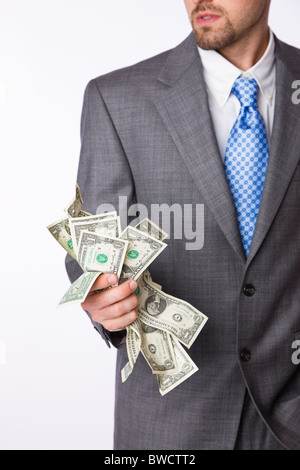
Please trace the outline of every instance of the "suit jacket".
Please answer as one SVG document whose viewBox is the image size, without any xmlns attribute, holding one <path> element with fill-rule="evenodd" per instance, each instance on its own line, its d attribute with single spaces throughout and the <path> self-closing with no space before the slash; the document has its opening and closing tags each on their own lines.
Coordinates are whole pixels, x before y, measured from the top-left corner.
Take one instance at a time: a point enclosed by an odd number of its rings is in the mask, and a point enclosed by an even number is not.
<svg viewBox="0 0 300 470">
<path fill-rule="evenodd" d="M 141 354 L 132 374 L 125 383 L 121 383 L 120 373 L 127 360 L 126 344 L 119 344 L 117 334 L 110 334 L 98 324 L 94 325 L 106 341 L 117 346 L 115 425 L 115 449 L 233 449 L 236 437 L 246 388 L 263 420 L 282 445 L 289 449 L 300 449 L 300 368 L 292 360 L 292 342 L 300 338 L 299 279 L 300 243 L 300 106 L 292 103 L 292 83 L 300 77 L 300 51 L 276 39 L 276 107 L 268 167 L 259 215 L 249 256 L 245 258 L 237 223 L 235 209 L 219 153 L 209 110 L 201 63 L 193 32 L 179 46 L 135 65 L 96 78 L 88 84 L 85 95 L 82 118 L 82 146 L 77 180 L 83 192 L 84 208 L 94 214 L 101 203 L 111 203 L 118 209 L 119 195 L 128 196 L 128 204 L 143 203 L 150 210 L 152 204 L 204 204 L 204 247 L 197 251 L 186 251 L 185 240 L 174 239 L 172 231 L 167 247 L 150 267 L 153 280 L 161 284 L 164 291 L 189 302 L 208 316 L 208 321 L 188 353 L 200 370 L 164 397 L 159 393 L 156 379 Z M 68 256 L 66 264 L 71 282 L 80 275 L 80 267 Z M 254 295 L 245 295 L 245 284 L 255 288 Z"/>
</svg>

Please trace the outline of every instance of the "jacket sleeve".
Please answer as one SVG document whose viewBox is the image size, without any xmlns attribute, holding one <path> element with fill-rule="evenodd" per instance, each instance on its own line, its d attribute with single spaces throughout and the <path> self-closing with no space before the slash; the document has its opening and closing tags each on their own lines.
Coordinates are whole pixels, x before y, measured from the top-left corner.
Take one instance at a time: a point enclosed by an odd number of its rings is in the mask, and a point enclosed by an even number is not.
<svg viewBox="0 0 300 470">
<path fill-rule="evenodd" d="M 123 202 L 127 197 L 127 208 L 135 202 L 135 195 L 134 184 L 130 167 L 121 142 L 106 104 L 103 98 L 96 80 L 92 80 L 87 86 L 85 92 L 81 120 L 81 148 L 78 171 L 77 180 L 81 190 L 83 201 L 83 209 L 95 215 L 100 205 L 109 204 L 113 206 L 110 210 L 117 210 L 122 220 L 127 220 L 127 214 L 120 214 L 119 207 L 119 197 L 122 196 Z M 94 322 L 88 314 L 94 326 L 108 345 L 113 344 L 116 348 L 123 342 L 126 330 L 119 332 L 109 332 L 98 323 Z M 80 266 L 71 256 L 67 255 L 66 260 L 66 268 L 70 281 L 74 282 L 82 273 Z"/>
</svg>

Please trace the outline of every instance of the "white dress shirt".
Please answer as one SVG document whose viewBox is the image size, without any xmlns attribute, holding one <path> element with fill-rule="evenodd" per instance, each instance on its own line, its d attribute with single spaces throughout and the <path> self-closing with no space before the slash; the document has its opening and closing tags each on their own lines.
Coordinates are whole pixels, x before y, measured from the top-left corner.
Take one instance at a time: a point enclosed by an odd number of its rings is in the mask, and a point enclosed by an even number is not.
<svg viewBox="0 0 300 470">
<path fill-rule="evenodd" d="M 240 108 L 240 101 L 230 92 L 235 81 L 238 77 L 251 78 L 255 78 L 259 86 L 258 97 L 258 106 L 260 114 L 264 120 L 269 141 L 271 136 L 274 118 L 276 70 L 275 63 L 275 43 L 273 34 L 270 30 L 270 38 L 268 46 L 262 58 L 252 67 L 248 71 L 244 72 L 238 68 L 216 51 L 199 49 L 198 47 L 203 66 L 204 78 L 208 95 L 208 101 L 214 127 L 215 133 L 221 156 L 224 162 L 226 148 L 231 129 L 236 121 Z"/>
</svg>

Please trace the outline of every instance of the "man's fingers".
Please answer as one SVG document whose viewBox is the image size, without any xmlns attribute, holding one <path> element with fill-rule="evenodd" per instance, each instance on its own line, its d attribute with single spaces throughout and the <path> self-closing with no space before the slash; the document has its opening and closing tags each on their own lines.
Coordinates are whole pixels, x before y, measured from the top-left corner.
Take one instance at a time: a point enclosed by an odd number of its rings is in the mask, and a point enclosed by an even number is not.
<svg viewBox="0 0 300 470">
<path fill-rule="evenodd" d="M 86 310 L 91 314 L 93 321 L 100 323 L 108 330 L 114 330 L 123 329 L 134 321 L 137 317 L 137 308 L 138 300 L 134 292 L 137 288 L 137 281 L 129 280 L 117 286 L 107 289 L 117 283 L 117 276 L 113 274 L 103 273 L 96 280 L 90 291 L 90 292 L 85 301 L 81 304 L 82 308 Z"/>
<path fill-rule="evenodd" d="M 111 273 L 101 273 L 94 283 L 90 291 L 90 295 L 91 294 L 95 293 L 95 291 L 104 289 L 113 285 L 117 283 L 118 279 L 116 275 Z"/>
<path fill-rule="evenodd" d="M 91 309 L 90 312 L 94 321 L 103 324 L 104 321 L 108 321 L 117 319 L 124 315 L 133 310 L 137 307 L 138 301 L 137 296 L 132 292 L 131 295 L 122 300 L 118 302 L 101 309 Z"/>
<path fill-rule="evenodd" d="M 115 319 L 113 319 L 107 320 L 102 322 L 103 327 L 107 329 L 108 330 L 115 331 L 113 330 L 123 329 L 130 325 L 137 317 L 138 316 L 137 311 L 136 309 L 133 310 Z"/>
<path fill-rule="evenodd" d="M 83 308 L 88 310 L 91 309 L 102 309 L 106 307 L 110 306 L 126 298 L 132 294 L 136 290 L 137 286 L 136 281 L 130 280 L 124 282 L 118 286 L 112 288 L 102 292 L 101 293 L 88 296 L 84 303 L 82 305 Z M 95 281 L 96 289 L 97 290 L 101 288 L 97 286 L 100 284 L 100 279 L 99 280 L 99 284 Z M 105 282 L 103 280 L 102 286 Z"/>
</svg>

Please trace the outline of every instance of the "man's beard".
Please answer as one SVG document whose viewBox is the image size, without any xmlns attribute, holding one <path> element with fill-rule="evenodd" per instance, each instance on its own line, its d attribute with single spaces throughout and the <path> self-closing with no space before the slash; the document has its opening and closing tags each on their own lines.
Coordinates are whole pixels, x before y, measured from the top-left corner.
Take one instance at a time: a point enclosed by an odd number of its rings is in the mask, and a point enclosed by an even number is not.
<svg viewBox="0 0 300 470">
<path fill-rule="evenodd" d="M 192 25 L 198 46 L 203 49 L 208 50 L 218 50 L 223 48 L 227 46 L 233 42 L 236 38 L 236 34 L 232 24 L 226 16 L 225 17 L 226 12 L 220 8 L 216 9 L 209 5 L 207 6 L 199 4 L 192 13 L 191 18 Z M 195 23 L 196 17 L 199 13 L 209 11 L 216 14 L 222 16 L 222 19 L 225 20 L 225 25 L 215 30 L 209 26 L 203 26 L 199 28 Z"/>
</svg>

